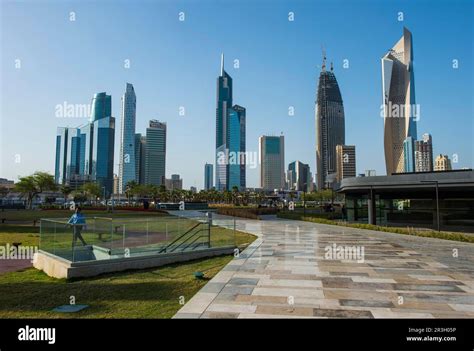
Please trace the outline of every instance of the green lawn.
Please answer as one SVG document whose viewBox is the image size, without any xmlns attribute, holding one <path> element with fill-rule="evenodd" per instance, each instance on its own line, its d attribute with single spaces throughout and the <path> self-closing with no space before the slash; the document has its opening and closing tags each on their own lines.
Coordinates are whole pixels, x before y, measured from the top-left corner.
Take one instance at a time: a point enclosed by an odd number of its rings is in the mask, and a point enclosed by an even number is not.
<svg viewBox="0 0 474 351">
<path fill-rule="evenodd" d="M 171 318 L 182 306 L 178 303 L 181 296 L 187 301 L 206 284 L 206 280 L 196 280 L 192 274 L 196 271 L 202 271 L 209 280 L 233 258 L 229 255 L 161 267 L 154 269 L 110 274 L 77 280 L 61 280 L 49 277 L 42 272 L 32 268 L 0 275 L 0 318 Z M 0 224 L 0 245 L 19 243 L 34 246 L 39 244 L 39 227 L 22 223 L 17 224 Z M 211 246 L 222 246 L 234 239 L 234 230 L 213 226 L 211 230 Z M 15 213 L 16 219 L 65 218 L 69 211 L 19 211 L 27 214 L 24 218 Z M 50 311 L 55 307 L 69 303 L 70 296 L 75 296 L 76 304 L 87 304 L 91 307 L 75 314 L 63 314 Z M 256 239 L 252 234 L 235 231 L 235 244 L 243 249 Z M 136 230 L 143 229 L 143 221 L 132 224 L 131 218 L 138 214 L 130 211 L 129 213 L 115 213 L 113 218 L 121 218 Z M 197 222 L 181 218 L 180 226 L 187 228 Z M 105 216 L 104 212 L 85 212 L 86 216 Z M 64 231 L 67 238 L 67 245 L 70 245 L 71 233 Z M 150 218 L 150 213 L 145 212 L 146 218 Z M 169 229 L 173 230 L 173 223 Z"/>
<path fill-rule="evenodd" d="M 154 269 L 102 275 L 98 277 L 71 281 L 55 279 L 47 276 L 42 272 L 32 268 L 18 272 L 7 273 L 0 276 L 0 318 L 170 318 L 182 307 L 179 302 L 182 295 L 186 302 L 206 284 L 206 280 L 197 280 L 192 274 L 197 271 L 203 271 L 207 279 L 211 278 L 217 273 L 231 260 L 233 256 L 221 256 L 213 258 L 166 266 Z M 77 304 L 86 304 L 91 306 L 87 309 L 74 314 L 55 313 L 50 310 L 60 305 L 69 304 L 70 296 L 74 296 Z"/>
</svg>

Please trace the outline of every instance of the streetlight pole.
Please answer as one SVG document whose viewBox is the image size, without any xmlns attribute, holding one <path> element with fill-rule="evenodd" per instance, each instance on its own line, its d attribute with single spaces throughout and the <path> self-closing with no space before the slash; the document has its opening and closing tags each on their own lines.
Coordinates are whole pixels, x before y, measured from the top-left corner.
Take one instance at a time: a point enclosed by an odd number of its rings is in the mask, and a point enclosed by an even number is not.
<svg viewBox="0 0 474 351">
<path fill-rule="evenodd" d="M 439 233 L 440 231 L 440 220 L 439 201 L 439 183 L 436 179 L 436 181 L 420 181 L 423 183 L 428 183 L 435 184 L 436 203 L 437 222 L 437 229 Z"/>
<path fill-rule="evenodd" d="M 303 186 L 303 214 L 305 218 L 306 215 L 306 206 L 305 201 L 306 187 L 307 183 L 304 183 Z"/>
</svg>

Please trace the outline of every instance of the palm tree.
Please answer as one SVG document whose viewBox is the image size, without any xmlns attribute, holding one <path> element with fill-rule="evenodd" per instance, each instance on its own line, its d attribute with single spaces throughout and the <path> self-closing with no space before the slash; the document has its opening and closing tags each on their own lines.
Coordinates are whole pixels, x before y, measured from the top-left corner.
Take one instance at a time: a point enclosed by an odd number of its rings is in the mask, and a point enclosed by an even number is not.
<svg viewBox="0 0 474 351">
<path fill-rule="evenodd" d="M 169 198 L 169 194 L 165 186 L 164 184 L 160 185 L 158 189 L 158 194 L 160 202 L 167 202 Z"/>
<path fill-rule="evenodd" d="M 237 186 L 233 186 L 232 189 L 232 201 L 233 205 L 237 205 L 239 194 L 239 188 Z"/>
<path fill-rule="evenodd" d="M 138 185 L 140 185 L 135 181 L 134 180 L 127 182 L 125 192 L 127 199 L 128 204 L 130 201 L 130 197 L 134 195 L 135 192 Z"/>
</svg>

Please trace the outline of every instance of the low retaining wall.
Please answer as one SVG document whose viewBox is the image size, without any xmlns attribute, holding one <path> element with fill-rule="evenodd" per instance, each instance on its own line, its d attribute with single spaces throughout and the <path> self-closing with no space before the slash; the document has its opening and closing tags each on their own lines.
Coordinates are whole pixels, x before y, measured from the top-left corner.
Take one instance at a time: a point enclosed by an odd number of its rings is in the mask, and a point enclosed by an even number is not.
<svg viewBox="0 0 474 351">
<path fill-rule="evenodd" d="M 129 270 L 133 270 L 157 267 L 169 264 L 188 261 L 197 259 L 234 253 L 234 247 L 223 247 L 221 248 L 214 248 L 192 251 L 173 253 L 167 253 L 155 255 L 100 260 L 80 262 L 72 262 L 48 253 L 41 250 L 35 254 L 33 262 L 34 267 L 45 272 L 49 276 L 56 278 L 64 278 L 68 279 L 72 278 L 87 277 L 95 276 L 101 274 Z"/>
</svg>

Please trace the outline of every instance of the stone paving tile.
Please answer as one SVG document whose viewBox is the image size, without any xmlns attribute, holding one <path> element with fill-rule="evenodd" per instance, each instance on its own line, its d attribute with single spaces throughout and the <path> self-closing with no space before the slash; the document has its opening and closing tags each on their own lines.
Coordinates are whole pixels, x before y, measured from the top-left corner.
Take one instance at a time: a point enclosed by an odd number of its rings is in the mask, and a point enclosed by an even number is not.
<svg viewBox="0 0 474 351">
<path fill-rule="evenodd" d="M 219 319 L 234 319 L 238 318 L 239 314 L 240 313 L 228 312 L 221 312 L 205 311 L 200 318 Z"/>
<path fill-rule="evenodd" d="M 395 307 L 393 303 L 390 301 L 365 300 L 349 300 L 341 299 L 339 301 L 342 306 L 350 306 L 371 307 L 381 307 L 388 308 Z"/>
<path fill-rule="evenodd" d="M 345 228 L 305 222 L 275 219 L 258 221 L 254 220 L 237 219 L 237 229 L 257 235 L 258 239 L 232 261 L 220 272 L 176 314 L 177 318 L 306 318 L 474 318 L 474 245 L 470 244 L 350 228 Z M 326 260 L 326 249 L 334 246 L 364 246 L 364 260 Z M 456 259 L 451 255 L 454 247 L 464 254 Z M 403 297 L 403 303 L 399 305 L 399 297 Z"/>
</svg>

